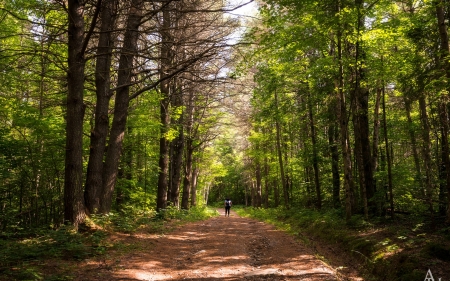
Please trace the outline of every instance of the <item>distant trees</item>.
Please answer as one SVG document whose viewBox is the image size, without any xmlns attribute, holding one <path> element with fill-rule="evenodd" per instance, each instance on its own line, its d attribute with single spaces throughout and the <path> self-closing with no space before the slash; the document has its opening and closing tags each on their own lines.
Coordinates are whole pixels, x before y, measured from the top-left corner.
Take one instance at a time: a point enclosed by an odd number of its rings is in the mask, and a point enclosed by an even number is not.
<svg viewBox="0 0 450 281">
<path fill-rule="evenodd" d="M 317 207 L 343 205 L 348 221 L 354 213 L 362 213 L 365 217 L 388 214 L 394 217 L 395 211 L 420 212 L 426 206 L 434 216 L 437 205 L 450 220 L 448 194 L 450 185 L 447 172 L 449 155 L 448 146 L 448 92 L 449 78 L 447 70 L 449 52 L 448 27 L 444 19 L 448 12 L 441 1 L 427 2 L 408 1 L 404 2 L 320 1 L 264 1 L 260 6 L 261 27 L 254 27 L 248 35 L 260 44 L 250 52 L 252 70 L 256 68 L 255 80 L 257 85 L 253 95 L 253 105 L 251 146 L 253 155 L 260 155 L 254 166 L 255 180 L 260 181 L 259 159 L 266 158 L 268 170 L 261 179 L 269 188 L 263 196 L 269 198 L 269 205 L 277 206 L 278 186 L 288 191 L 284 204 L 298 204 Z M 413 170 L 416 176 L 409 176 Z"/>
</svg>

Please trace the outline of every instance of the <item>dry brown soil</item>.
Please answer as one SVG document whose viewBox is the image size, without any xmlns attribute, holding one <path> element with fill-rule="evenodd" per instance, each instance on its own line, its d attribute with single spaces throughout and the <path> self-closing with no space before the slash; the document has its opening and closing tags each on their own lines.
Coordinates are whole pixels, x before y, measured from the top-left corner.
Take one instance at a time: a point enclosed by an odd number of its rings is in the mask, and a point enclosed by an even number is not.
<svg viewBox="0 0 450 281">
<path fill-rule="evenodd" d="M 134 252 L 116 256 L 112 253 L 101 261 L 97 260 L 85 261 L 79 264 L 76 273 L 76 280 L 189 280 L 193 281 L 220 280 L 320 280 L 350 280 L 336 272 L 333 268 L 315 257 L 312 251 L 291 236 L 267 224 L 250 219 L 239 217 L 233 210 L 230 217 L 225 217 L 223 210 L 219 210 L 220 216 L 204 221 L 187 224 L 165 235 L 142 234 L 119 238 L 124 243 L 139 244 Z"/>
</svg>

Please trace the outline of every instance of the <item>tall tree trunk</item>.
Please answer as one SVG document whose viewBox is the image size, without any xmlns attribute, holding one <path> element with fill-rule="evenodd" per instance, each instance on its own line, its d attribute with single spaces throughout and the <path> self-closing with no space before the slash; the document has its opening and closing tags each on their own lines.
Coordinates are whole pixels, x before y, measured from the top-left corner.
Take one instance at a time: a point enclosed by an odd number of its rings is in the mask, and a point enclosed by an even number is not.
<svg viewBox="0 0 450 281">
<path fill-rule="evenodd" d="M 161 94 L 162 96 L 160 102 L 160 120 L 161 124 L 160 137 L 159 166 L 157 201 L 157 211 L 166 208 L 167 204 L 168 183 L 169 165 L 169 145 L 166 134 L 169 130 L 170 118 L 169 108 L 170 104 L 170 80 L 166 79 L 161 82 L 160 87 Z M 163 14 L 162 21 L 163 19 L 161 34 L 161 56 L 160 79 L 165 79 L 167 76 L 172 63 L 171 52 L 173 41 L 170 31 L 171 24 L 170 15 L 170 5 L 164 7 L 162 13 Z"/>
<path fill-rule="evenodd" d="M 322 204 L 321 189 L 319 175 L 318 158 L 317 147 L 316 134 L 314 121 L 313 116 L 313 114 L 311 97 L 309 94 L 308 100 L 309 98 L 308 105 L 308 109 L 310 125 L 311 134 L 311 138 L 313 153 L 313 159 L 314 179 L 316 195 L 316 207 L 321 210 Z"/>
<path fill-rule="evenodd" d="M 438 208 L 439 212 L 439 215 L 444 216 L 446 215 L 447 202 L 446 201 L 447 183 L 446 178 L 447 180 L 447 170 L 445 165 L 446 155 L 443 143 L 438 138 L 437 142 L 439 143 L 437 150 L 436 155 L 438 155 L 440 149 L 441 160 L 439 166 L 439 204 Z M 443 129 L 441 126 L 440 130 L 441 136 L 444 134 Z"/>
<path fill-rule="evenodd" d="M 121 55 L 119 61 L 118 84 L 115 100 L 114 113 L 105 161 L 104 170 L 102 199 L 100 208 L 101 214 L 109 213 L 111 209 L 113 195 L 117 179 L 118 167 L 122 151 L 122 148 L 125 132 L 129 106 L 129 96 L 131 80 L 133 75 L 133 62 L 138 50 L 139 25 L 141 25 L 143 0 L 132 0 L 129 12 Z"/>
<path fill-rule="evenodd" d="M 279 118 L 278 97 L 277 91 L 275 89 L 275 99 L 276 113 L 277 111 L 275 123 L 276 127 L 276 142 L 280 172 L 281 179 L 283 191 L 285 207 L 289 209 L 289 204 L 288 189 L 286 181 L 282 154 L 281 141 L 281 131 Z"/>
<path fill-rule="evenodd" d="M 372 145 L 372 168 L 374 173 L 377 169 L 378 165 L 378 150 L 379 138 L 380 122 L 379 118 L 380 110 L 380 103 L 382 91 L 380 88 L 378 88 L 376 98 L 374 112 L 373 130 Z M 374 190 L 376 193 L 376 182 L 374 179 Z M 384 80 L 382 83 L 383 83 L 384 86 Z"/>
<path fill-rule="evenodd" d="M 179 208 L 179 201 L 181 181 L 181 175 L 183 158 L 184 148 L 184 134 L 183 117 L 185 113 L 183 112 L 176 121 L 174 118 L 171 123 L 176 124 L 178 132 L 178 136 L 171 142 L 171 151 L 170 172 L 170 200 L 175 207 Z M 182 97 L 181 91 L 172 95 L 172 104 L 174 108 L 178 108 L 183 106 Z"/>
<path fill-rule="evenodd" d="M 441 127 L 441 148 L 442 152 L 441 154 L 442 162 L 441 166 L 443 169 L 442 173 L 445 178 L 443 178 L 446 186 L 442 188 L 441 192 L 440 197 L 444 197 L 445 190 L 448 194 L 450 190 L 450 170 L 447 168 L 450 167 L 450 151 L 448 141 L 448 132 L 449 128 L 448 119 L 448 103 L 445 99 L 447 97 L 443 97 L 439 103 L 439 111 Z M 448 214 L 448 223 L 450 223 L 450 211 Z M 441 209 L 445 209 L 445 206 L 442 206 Z M 450 197 L 448 202 L 450 204 Z M 449 205 L 448 204 L 447 209 Z"/>
<path fill-rule="evenodd" d="M 386 114 L 386 106 L 385 95 L 384 86 L 383 89 L 383 124 L 384 138 L 386 150 L 386 159 L 388 171 L 388 182 L 389 200 L 391 212 L 390 211 L 391 218 L 394 218 L 394 203 L 393 198 L 394 198 L 393 194 L 392 171 L 392 162 L 389 144 L 388 137 L 387 127 Z"/>
<path fill-rule="evenodd" d="M 337 33 L 338 49 L 338 57 L 339 71 L 337 85 L 337 97 L 339 109 L 338 112 L 338 117 L 340 129 L 340 134 L 341 148 L 344 167 L 344 180 L 345 202 L 345 214 L 347 223 L 351 218 L 352 214 L 352 210 L 353 194 L 354 185 L 352 177 L 352 167 L 351 160 L 349 139 L 348 134 L 348 127 L 346 105 L 346 100 L 344 92 L 344 76 L 342 52 L 342 32 L 340 26 Z M 339 14 L 340 12 L 340 7 L 338 3 L 337 8 Z"/>
<path fill-rule="evenodd" d="M 84 3 L 77 0 L 68 0 L 69 23 L 68 30 L 68 71 L 67 75 L 68 87 L 67 101 L 66 126 L 66 140 L 65 171 L 64 194 L 64 220 L 71 223 L 76 227 L 85 220 L 85 213 L 82 178 L 83 167 L 82 163 L 83 137 L 83 122 L 85 107 L 83 100 L 85 69 L 85 62 L 83 49 L 84 35 Z"/>
<path fill-rule="evenodd" d="M 356 0 L 355 3 L 358 13 L 357 32 L 358 38 L 356 43 L 355 66 L 356 71 L 355 78 L 355 94 L 357 105 L 356 107 L 357 111 L 356 115 L 357 115 L 360 131 L 357 133 L 360 135 L 362 163 L 364 174 L 364 182 L 367 199 L 367 204 L 373 214 L 375 202 L 372 200 L 375 194 L 374 186 L 372 162 L 370 142 L 370 134 L 368 113 L 369 91 L 366 87 L 363 86 L 363 82 L 366 74 L 366 70 L 364 65 L 365 61 L 365 52 L 361 45 L 362 37 L 361 35 L 364 30 L 365 18 L 364 13 L 362 12 L 364 4 L 362 0 Z"/>
<path fill-rule="evenodd" d="M 96 95 L 95 118 L 95 123 L 90 138 L 90 150 L 87 171 L 84 197 L 85 197 L 86 208 L 89 213 L 94 213 L 98 211 L 100 207 L 100 195 L 102 191 L 103 161 L 108 133 L 109 127 L 109 105 L 112 94 L 110 87 L 110 77 L 112 56 L 112 52 L 114 45 L 112 30 L 114 30 L 117 12 L 118 0 L 103 0 L 101 10 L 101 24 L 97 50 L 95 76 Z"/>
<path fill-rule="evenodd" d="M 373 128 L 372 145 L 372 169 L 374 174 L 378 168 L 379 140 L 380 120 L 379 116 L 381 95 L 383 91 L 379 88 L 377 88 L 376 100 L 375 101 Z M 382 207 L 382 203 L 377 197 L 376 204 L 376 209 L 378 214 L 381 214 Z M 377 182 L 375 178 L 373 180 L 373 187 L 375 193 L 377 190 Z M 381 82 L 384 88 L 384 81 Z"/>
<path fill-rule="evenodd" d="M 450 90 L 450 49 L 449 42 L 448 29 L 447 25 L 445 21 L 445 14 L 444 7 L 445 4 L 443 0 L 435 0 L 436 10 L 436 15 L 438 23 L 438 27 L 440 36 L 441 50 L 441 66 L 444 70 L 446 75 L 447 81 L 447 95 L 441 98 L 440 105 L 439 104 L 440 110 L 440 118 L 442 129 L 442 134 L 441 138 L 443 154 L 443 161 L 446 168 L 446 180 L 448 201 L 447 208 L 447 215 L 446 222 L 450 224 L 450 155 L 449 157 L 450 150 L 448 142 L 448 132 L 449 128 L 448 111 L 448 100 L 449 98 L 448 93 Z"/>
<path fill-rule="evenodd" d="M 434 213 L 432 200 L 433 192 L 432 169 L 431 147 L 430 130 L 430 126 L 426 107 L 426 103 L 424 94 L 420 94 L 419 99 L 419 105 L 420 117 L 422 125 L 422 136 L 423 140 L 422 153 L 424 162 L 425 174 L 425 180 L 426 188 L 425 186 L 426 194 L 426 198 L 429 208 L 430 213 L 432 214 Z"/>
<path fill-rule="evenodd" d="M 357 171 L 360 190 L 360 194 L 359 198 L 362 202 L 362 204 L 364 211 L 364 216 L 367 220 L 368 216 L 368 210 L 367 191 L 365 182 L 364 163 L 363 157 L 361 136 L 360 132 L 361 128 L 360 127 L 361 121 L 358 115 L 358 104 L 356 100 L 354 91 L 353 90 L 351 101 L 352 99 L 351 105 L 353 116 L 354 140 L 355 146 L 354 144 L 354 149 L 355 165 L 357 168 L 355 172 Z"/>
<path fill-rule="evenodd" d="M 189 209 L 189 201 L 191 189 L 192 172 L 193 156 L 194 151 L 193 134 L 193 129 L 195 110 L 194 102 L 195 97 L 194 92 L 191 88 L 188 94 L 188 98 L 186 110 L 186 133 L 185 142 L 186 140 L 185 149 L 185 163 L 183 183 L 183 193 L 182 197 L 181 208 L 185 209 Z"/>
</svg>

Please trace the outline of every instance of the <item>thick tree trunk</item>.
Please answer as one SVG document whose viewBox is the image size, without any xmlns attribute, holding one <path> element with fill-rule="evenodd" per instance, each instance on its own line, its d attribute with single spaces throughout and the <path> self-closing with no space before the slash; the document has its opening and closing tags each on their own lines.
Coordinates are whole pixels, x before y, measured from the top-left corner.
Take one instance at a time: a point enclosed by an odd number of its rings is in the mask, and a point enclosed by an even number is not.
<svg viewBox="0 0 450 281">
<path fill-rule="evenodd" d="M 177 125 L 178 135 L 171 143 L 171 147 L 170 176 L 170 186 L 169 184 L 170 192 L 170 200 L 175 207 L 179 208 L 179 201 L 181 181 L 181 175 L 183 158 L 184 148 L 184 130 L 183 121 L 184 111 L 177 120 L 173 119 L 171 123 Z M 177 93 L 172 95 L 172 104 L 175 109 L 183 105 L 181 93 Z"/>
<path fill-rule="evenodd" d="M 364 183 L 365 183 L 368 205 L 372 212 L 374 211 L 374 205 L 373 198 L 375 194 L 374 185 L 372 164 L 371 149 L 369 138 L 370 134 L 369 125 L 368 113 L 368 109 L 369 91 L 366 89 L 360 89 L 361 93 L 358 95 L 359 105 L 361 110 L 359 115 L 360 125 L 361 144 L 362 154 L 363 167 L 364 171 Z"/>
<path fill-rule="evenodd" d="M 363 84 L 366 73 L 366 69 L 364 65 L 365 61 L 365 52 L 361 45 L 362 41 L 361 35 L 364 30 L 365 18 L 364 13 L 362 12 L 364 4 L 362 0 L 356 0 L 355 3 L 358 12 L 357 35 L 358 37 L 355 48 L 356 51 L 355 56 L 356 71 L 355 75 L 354 90 L 356 106 L 356 110 L 355 114 L 357 119 L 359 132 L 354 136 L 359 135 L 360 147 L 358 154 L 360 153 L 360 157 L 357 158 L 363 162 L 359 164 L 363 167 L 364 185 L 362 189 L 366 194 L 366 198 L 363 199 L 364 204 L 368 206 L 370 212 L 374 213 L 375 205 L 372 199 L 373 199 L 375 193 L 373 177 L 373 168 L 372 166 L 373 160 L 371 156 L 370 134 L 368 113 L 369 91 Z M 367 211 L 365 211 L 366 217 L 367 217 Z"/>
<path fill-rule="evenodd" d="M 159 166 L 157 201 L 157 211 L 166 208 L 167 204 L 168 183 L 169 165 L 169 144 L 166 135 L 169 129 L 170 119 L 169 107 L 170 105 L 170 80 L 168 79 L 161 82 L 160 87 L 161 94 L 162 96 L 160 102 L 160 120 L 161 124 L 160 137 Z M 169 7 L 165 6 L 162 12 L 162 21 L 163 19 L 161 34 L 161 56 L 160 79 L 166 78 L 172 63 L 171 52 L 173 41 L 170 34 L 170 30 L 171 24 Z"/>
<path fill-rule="evenodd" d="M 191 191 L 192 177 L 192 169 L 194 148 L 193 137 L 193 126 L 194 122 L 195 108 L 194 104 L 195 102 L 195 97 L 194 92 L 191 88 L 188 94 L 188 98 L 186 110 L 186 133 L 185 142 L 186 140 L 185 149 L 185 162 L 183 184 L 183 193 L 182 197 L 181 208 L 185 209 L 189 209 L 189 200 Z"/>
<path fill-rule="evenodd" d="M 87 171 L 84 197 L 85 197 L 86 208 L 89 213 L 96 213 L 100 207 L 100 195 L 102 191 L 103 169 L 103 160 L 109 128 L 109 105 L 112 94 L 110 88 L 110 77 L 112 56 L 112 52 L 114 45 L 114 41 L 112 31 L 114 29 L 117 11 L 118 0 L 102 0 L 101 17 L 101 24 L 97 50 L 95 76 L 96 96 L 95 119 L 94 127 L 91 133 L 90 140 L 90 150 Z"/>
<path fill-rule="evenodd" d="M 116 92 L 114 113 L 105 161 L 104 170 L 102 198 L 100 208 L 101 213 L 110 213 L 114 191 L 117 179 L 118 167 L 122 151 L 122 147 L 124 138 L 128 114 L 130 85 L 133 74 L 133 61 L 137 52 L 137 43 L 139 35 L 138 29 L 141 24 L 142 14 L 143 0 L 132 0 L 129 12 L 122 50 L 119 62 L 118 83 L 118 88 Z"/>
<path fill-rule="evenodd" d="M 348 133 L 347 111 L 346 108 L 346 100 L 344 92 L 344 77 L 342 55 L 342 34 L 341 30 L 338 30 L 338 52 L 339 74 L 337 84 L 337 97 L 339 109 L 337 113 L 339 122 L 340 130 L 340 138 L 342 155 L 344 167 L 344 180 L 345 202 L 345 214 L 347 223 L 351 218 L 352 214 L 352 210 L 353 194 L 354 185 L 352 177 L 352 167 L 351 160 L 350 147 Z"/>
<path fill-rule="evenodd" d="M 448 94 L 441 98 L 440 105 L 440 118 L 442 129 L 442 134 L 441 138 L 443 154 L 443 161 L 446 168 L 446 180 L 448 201 L 447 208 L 447 217 L 446 222 L 450 225 L 450 154 L 449 156 L 450 150 L 448 140 L 449 121 L 448 118 L 448 101 L 449 97 Z M 436 15 L 438 23 L 438 27 L 441 41 L 441 63 L 446 75 L 447 81 L 447 85 L 446 90 L 450 92 L 450 49 L 449 42 L 448 29 L 447 25 L 445 21 L 445 14 L 444 7 L 445 4 L 443 0 L 435 0 L 436 10 Z"/>
<path fill-rule="evenodd" d="M 364 163 L 362 150 L 362 146 L 360 130 L 361 130 L 360 125 L 360 121 L 357 111 L 358 104 L 356 101 L 355 94 L 353 91 L 351 99 L 352 100 L 351 105 L 353 116 L 354 141 L 354 148 L 355 166 L 357 167 L 356 171 L 358 175 L 359 186 L 360 190 L 360 194 L 359 199 L 361 200 L 364 212 L 364 216 L 367 220 L 368 216 L 368 208 L 367 193 L 365 181 L 364 167 L 363 163 Z"/>
<path fill-rule="evenodd" d="M 66 120 L 67 124 L 66 131 L 65 179 L 64 186 L 64 220 L 71 223 L 76 227 L 85 220 L 85 216 L 84 195 L 82 178 L 83 167 L 82 163 L 83 139 L 83 121 L 85 109 L 83 102 L 85 61 L 83 52 L 84 32 L 84 4 L 76 0 L 68 0 L 69 23 L 68 32 L 68 74 L 67 78 L 68 84 L 67 107 Z"/>
</svg>

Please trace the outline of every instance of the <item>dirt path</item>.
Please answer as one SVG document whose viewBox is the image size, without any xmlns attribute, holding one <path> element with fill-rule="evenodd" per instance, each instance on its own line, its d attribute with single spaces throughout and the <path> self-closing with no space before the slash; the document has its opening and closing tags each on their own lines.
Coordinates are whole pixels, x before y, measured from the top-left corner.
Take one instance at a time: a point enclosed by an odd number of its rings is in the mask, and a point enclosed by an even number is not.
<svg viewBox="0 0 450 281">
<path fill-rule="evenodd" d="M 176 230 L 165 236 L 143 236 L 128 238 L 140 240 L 141 249 L 129 254 L 102 263 L 94 262 L 83 265 L 77 280 L 189 280 L 193 281 L 224 280 L 339 280 L 332 269 L 319 260 L 305 247 L 288 235 L 267 224 L 246 218 L 242 218 L 232 211 L 231 217 L 225 217 L 222 209 L 221 216 L 200 222 L 188 224 Z"/>
</svg>

